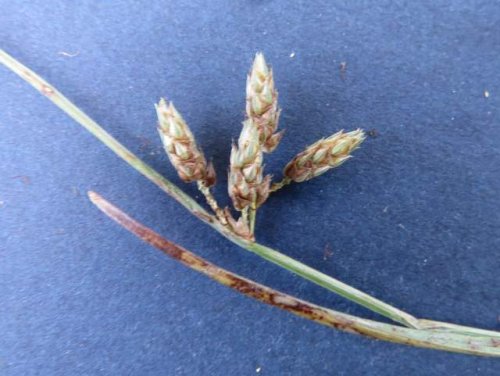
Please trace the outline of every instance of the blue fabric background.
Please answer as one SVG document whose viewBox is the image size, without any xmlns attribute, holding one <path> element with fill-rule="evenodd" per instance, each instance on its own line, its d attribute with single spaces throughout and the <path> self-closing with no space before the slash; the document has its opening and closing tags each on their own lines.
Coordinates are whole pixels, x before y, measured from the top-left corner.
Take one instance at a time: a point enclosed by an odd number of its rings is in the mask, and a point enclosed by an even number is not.
<svg viewBox="0 0 500 376">
<path fill-rule="evenodd" d="M 305 184 L 290 186 L 272 197 L 258 215 L 257 235 L 260 241 L 420 317 L 425 317 L 499 330 L 500 298 L 500 197 L 500 77 L 500 3 L 493 1 L 418 2 L 278 1 L 0 1 L 0 39 L 2 47 L 50 81 L 127 146 L 176 183 L 181 184 L 164 154 L 156 133 L 153 103 L 162 95 L 172 99 L 191 126 L 206 154 L 213 158 L 219 175 L 218 198 L 227 204 L 225 181 L 230 141 L 238 136 L 244 111 L 245 76 L 256 51 L 262 50 L 273 67 L 283 109 L 281 124 L 287 133 L 276 153 L 266 160 L 266 170 L 279 177 L 282 166 L 307 144 L 341 129 L 372 128 L 378 136 L 369 138 L 351 161 L 332 173 Z M 168 259 L 106 218 L 87 200 L 86 191 L 95 190 L 165 236 L 220 265 L 284 291 L 339 310 L 371 318 L 380 317 L 241 250 L 212 231 L 125 164 L 17 76 L 0 67 L 0 375 L 471 375 L 499 375 L 499 361 L 392 345 L 337 332 L 247 299 Z M 194 186 L 183 186 L 186 191 L 196 196 Z"/>
</svg>

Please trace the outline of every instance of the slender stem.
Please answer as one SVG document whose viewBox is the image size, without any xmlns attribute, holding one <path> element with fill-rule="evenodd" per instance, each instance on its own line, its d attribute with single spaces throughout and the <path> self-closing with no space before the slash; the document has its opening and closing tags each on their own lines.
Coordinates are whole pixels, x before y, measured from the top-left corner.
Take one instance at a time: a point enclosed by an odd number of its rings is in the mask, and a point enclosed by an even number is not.
<svg viewBox="0 0 500 376">
<path fill-rule="evenodd" d="M 197 186 L 199 190 L 205 197 L 208 204 L 212 210 L 216 215 L 220 222 L 225 226 L 228 224 L 227 220 L 222 209 L 219 207 L 217 202 L 215 198 L 212 194 L 209 187 L 206 186 L 203 181 L 197 181 Z"/>
<path fill-rule="evenodd" d="M 255 232 L 255 227 L 256 215 L 257 209 L 252 207 L 249 207 L 248 218 L 250 232 L 253 236 Z"/>
<path fill-rule="evenodd" d="M 99 209 L 119 224 L 143 240 L 184 265 L 201 273 L 224 285 L 229 287 L 247 296 L 267 304 L 280 308 L 296 315 L 339 330 L 387 341 L 414 346 L 482 356 L 500 356 L 500 342 L 490 338 L 475 337 L 439 330 L 421 330 L 401 327 L 365 319 L 328 309 L 283 293 L 266 286 L 240 276 L 217 266 L 189 251 L 169 241 L 132 218 L 94 192 L 89 192 L 90 199 Z"/>
<path fill-rule="evenodd" d="M 275 192 L 292 182 L 292 180 L 287 177 L 282 177 L 284 178 L 280 181 L 276 183 L 273 183 L 270 189 L 270 193 Z"/>
<path fill-rule="evenodd" d="M 241 247 L 254 253 L 298 275 L 365 307 L 403 324 L 412 327 L 421 327 L 419 320 L 409 314 L 391 306 L 352 287 L 303 264 L 266 246 L 246 240 L 236 235 L 225 226 L 224 226 L 188 195 L 141 160 L 120 143 L 52 86 L 35 73 L 2 50 L 0 50 L 0 62 L 14 72 L 39 91 L 81 125 L 132 167 L 177 201 L 194 215 L 233 242 Z M 428 321 L 424 327 L 430 325 L 442 325 L 437 322 Z M 477 333 L 479 329 L 469 328 L 471 332 Z M 457 327 L 450 323 L 452 329 Z M 460 327 L 462 333 L 465 327 Z"/>
<path fill-rule="evenodd" d="M 246 207 L 242 209 L 241 213 L 241 217 L 244 223 L 249 227 L 249 209 L 250 208 Z"/>
</svg>

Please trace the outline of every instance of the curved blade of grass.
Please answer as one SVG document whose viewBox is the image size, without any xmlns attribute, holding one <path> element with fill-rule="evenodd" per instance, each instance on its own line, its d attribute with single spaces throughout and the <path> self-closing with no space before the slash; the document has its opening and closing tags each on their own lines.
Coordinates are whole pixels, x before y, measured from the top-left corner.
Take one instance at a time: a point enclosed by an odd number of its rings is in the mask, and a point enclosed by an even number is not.
<svg viewBox="0 0 500 376">
<path fill-rule="evenodd" d="M 328 309 L 281 292 L 238 275 L 217 266 L 189 251 L 169 241 L 150 229 L 135 220 L 94 192 L 89 192 L 89 198 L 99 209 L 116 222 L 143 240 L 179 262 L 242 294 L 267 304 L 280 308 L 296 315 L 339 330 L 377 339 L 414 346 L 484 356 L 500 356 L 500 341 L 478 337 L 472 338 L 466 335 L 437 330 L 421 330 L 401 327 L 365 319 Z"/>
</svg>

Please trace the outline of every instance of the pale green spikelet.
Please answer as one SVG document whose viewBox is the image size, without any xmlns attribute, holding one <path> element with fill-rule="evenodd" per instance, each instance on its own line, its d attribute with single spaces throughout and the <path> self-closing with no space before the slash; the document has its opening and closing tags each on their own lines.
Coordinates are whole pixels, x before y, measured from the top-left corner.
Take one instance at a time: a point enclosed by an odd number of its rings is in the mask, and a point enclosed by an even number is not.
<svg viewBox="0 0 500 376">
<path fill-rule="evenodd" d="M 248 119 L 250 119 L 257 128 L 259 132 L 259 140 L 262 146 L 262 150 L 267 153 L 272 152 L 277 146 L 283 136 L 283 132 L 276 132 L 278 125 L 280 111 L 278 108 L 278 93 L 275 88 L 272 70 L 267 64 L 262 53 L 257 53 L 254 60 L 250 73 L 247 77 L 246 96 L 246 114 Z"/>
<path fill-rule="evenodd" d="M 270 176 L 263 177 L 263 170 L 262 163 L 263 159 L 261 145 L 259 141 L 259 134 L 257 129 L 249 118 L 244 123 L 243 128 L 238 141 L 238 145 L 233 145 L 231 150 L 230 165 L 228 184 L 228 191 L 234 206 L 238 210 L 242 210 L 247 207 L 256 208 L 260 206 L 267 198 L 269 194 Z"/>
<path fill-rule="evenodd" d="M 172 164 L 177 171 L 180 178 L 186 182 L 201 181 L 208 187 L 215 183 L 215 172 L 211 163 L 207 164 L 205 157 L 196 144 L 194 137 L 187 124 L 171 102 L 169 104 L 163 97 L 156 106 L 155 105 L 159 122 L 158 131 L 166 152 Z"/>
<path fill-rule="evenodd" d="M 309 146 L 295 157 L 287 165 L 284 170 L 285 179 L 297 182 L 302 182 L 318 176 L 335 167 L 339 166 L 351 157 L 351 153 L 365 140 L 365 133 L 360 129 L 346 133 L 340 131 L 325 139 L 322 139 Z"/>
</svg>

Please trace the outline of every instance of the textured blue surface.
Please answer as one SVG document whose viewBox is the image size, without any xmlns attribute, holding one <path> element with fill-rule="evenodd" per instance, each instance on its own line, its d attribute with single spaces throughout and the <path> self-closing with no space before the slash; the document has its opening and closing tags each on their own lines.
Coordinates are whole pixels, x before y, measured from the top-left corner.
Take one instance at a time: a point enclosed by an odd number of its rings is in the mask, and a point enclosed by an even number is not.
<svg viewBox="0 0 500 376">
<path fill-rule="evenodd" d="M 238 135 L 243 116 L 245 76 L 255 52 L 262 50 L 273 67 L 283 109 L 281 124 L 288 131 L 276 153 L 267 161 L 267 170 L 279 176 L 282 165 L 307 144 L 342 128 L 376 129 L 378 136 L 367 140 L 354 159 L 336 171 L 306 184 L 292 186 L 273 196 L 259 214 L 257 231 L 260 241 L 416 315 L 499 330 L 500 298 L 500 131 L 500 31 L 500 4 L 493 1 L 418 2 L 242 1 L 0 1 L 0 46 L 45 77 L 126 145 L 175 182 L 180 182 L 162 151 L 156 132 L 153 104 L 161 95 L 172 99 L 188 121 L 206 153 L 213 158 L 220 177 L 217 196 L 226 203 L 224 186 L 230 140 Z M 337 332 L 247 299 L 181 266 L 157 252 L 107 219 L 87 201 L 86 190 L 95 190 L 169 238 L 220 265 L 284 291 L 347 312 L 372 318 L 377 316 L 240 250 L 207 228 L 124 163 L 19 78 L 0 67 L 0 375 L 255 375 L 259 366 L 261 375 L 459 375 L 499 375 L 499 361 L 398 346 Z M 187 192 L 196 194 L 193 186 L 184 187 Z"/>
</svg>

